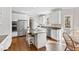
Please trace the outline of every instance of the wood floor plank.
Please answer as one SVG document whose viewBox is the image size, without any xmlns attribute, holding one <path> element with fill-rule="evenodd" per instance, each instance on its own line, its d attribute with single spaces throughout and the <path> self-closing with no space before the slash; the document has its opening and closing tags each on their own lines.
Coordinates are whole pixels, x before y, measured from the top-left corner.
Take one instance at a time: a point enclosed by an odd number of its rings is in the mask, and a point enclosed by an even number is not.
<svg viewBox="0 0 79 59">
<path fill-rule="evenodd" d="M 13 38 L 12 39 L 12 43 L 10 47 L 8 47 L 10 48 L 6 50 L 9 51 L 64 51 L 65 46 L 64 46 L 57 44 L 57 42 L 56 41 L 48 40 L 48 41 L 45 47 L 43 47 L 39 49 L 38 49 L 33 45 L 31 43 L 30 48 L 27 42 L 25 37 L 15 37 Z"/>
</svg>

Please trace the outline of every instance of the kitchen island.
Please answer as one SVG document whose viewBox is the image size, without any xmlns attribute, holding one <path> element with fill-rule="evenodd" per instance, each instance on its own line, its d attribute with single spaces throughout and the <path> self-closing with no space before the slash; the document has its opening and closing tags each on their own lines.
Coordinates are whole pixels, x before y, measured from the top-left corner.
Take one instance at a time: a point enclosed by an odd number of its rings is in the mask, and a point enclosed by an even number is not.
<svg viewBox="0 0 79 59">
<path fill-rule="evenodd" d="M 42 28 L 40 29 L 33 30 L 33 28 L 30 34 L 27 39 L 29 44 L 30 42 L 38 49 L 46 46 L 47 41 L 47 37 L 45 29 Z"/>
</svg>

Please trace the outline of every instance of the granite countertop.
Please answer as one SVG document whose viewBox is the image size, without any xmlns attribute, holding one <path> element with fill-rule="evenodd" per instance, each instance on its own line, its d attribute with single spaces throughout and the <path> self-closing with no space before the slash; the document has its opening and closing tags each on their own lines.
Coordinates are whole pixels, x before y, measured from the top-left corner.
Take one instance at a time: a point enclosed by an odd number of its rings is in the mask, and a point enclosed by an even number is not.
<svg viewBox="0 0 79 59">
<path fill-rule="evenodd" d="M 46 33 L 44 32 L 31 32 L 32 35 L 36 35 L 42 33 Z"/>
<path fill-rule="evenodd" d="M 5 38 L 9 35 L 0 35 L 0 44 Z"/>
<path fill-rule="evenodd" d="M 49 28 L 57 30 L 57 29 L 61 29 L 61 27 L 59 26 L 40 26 L 43 28 Z"/>
</svg>

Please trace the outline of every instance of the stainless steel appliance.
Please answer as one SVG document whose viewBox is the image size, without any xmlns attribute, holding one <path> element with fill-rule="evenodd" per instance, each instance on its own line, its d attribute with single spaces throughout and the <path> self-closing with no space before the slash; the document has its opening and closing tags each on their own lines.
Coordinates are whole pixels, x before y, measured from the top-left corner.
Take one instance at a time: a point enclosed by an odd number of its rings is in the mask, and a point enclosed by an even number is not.
<svg viewBox="0 0 79 59">
<path fill-rule="evenodd" d="M 18 31 L 17 30 L 17 21 L 12 21 L 12 32 Z"/>
<path fill-rule="evenodd" d="M 27 20 L 18 20 L 17 23 L 17 30 L 18 36 L 21 36 L 26 35 L 27 27 Z"/>
</svg>

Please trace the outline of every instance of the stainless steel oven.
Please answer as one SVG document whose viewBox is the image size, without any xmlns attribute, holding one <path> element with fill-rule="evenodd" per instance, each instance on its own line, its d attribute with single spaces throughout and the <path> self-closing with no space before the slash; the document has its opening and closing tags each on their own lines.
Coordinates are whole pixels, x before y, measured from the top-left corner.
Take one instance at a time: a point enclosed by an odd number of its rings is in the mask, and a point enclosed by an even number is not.
<svg viewBox="0 0 79 59">
<path fill-rule="evenodd" d="M 18 31 L 17 30 L 17 21 L 12 21 L 12 32 Z"/>
</svg>

